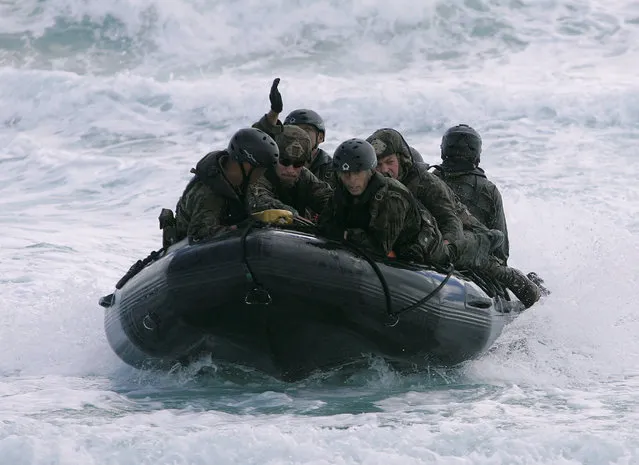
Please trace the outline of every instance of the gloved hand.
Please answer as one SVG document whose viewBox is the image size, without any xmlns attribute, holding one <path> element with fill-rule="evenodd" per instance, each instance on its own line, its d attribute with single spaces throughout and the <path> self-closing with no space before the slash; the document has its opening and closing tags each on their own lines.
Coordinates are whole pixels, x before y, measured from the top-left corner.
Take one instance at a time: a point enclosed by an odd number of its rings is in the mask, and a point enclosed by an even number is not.
<svg viewBox="0 0 639 465">
<path fill-rule="evenodd" d="M 280 78 L 275 78 L 270 90 L 269 98 L 271 105 L 271 110 L 277 113 L 281 113 L 283 109 L 282 97 L 278 89 L 278 85 L 280 81 Z"/>
<path fill-rule="evenodd" d="M 252 217 L 257 220 L 265 223 L 272 224 L 289 225 L 293 223 L 293 213 L 287 210 L 275 209 L 262 210 L 264 211 L 256 212 L 251 214 Z"/>
</svg>

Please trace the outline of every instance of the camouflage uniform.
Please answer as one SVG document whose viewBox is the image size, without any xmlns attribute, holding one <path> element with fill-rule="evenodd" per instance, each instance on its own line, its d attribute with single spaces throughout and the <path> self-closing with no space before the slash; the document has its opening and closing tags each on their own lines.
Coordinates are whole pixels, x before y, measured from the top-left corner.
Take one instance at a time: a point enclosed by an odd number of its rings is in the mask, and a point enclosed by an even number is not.
<svg viewBox="0 0 639 465">
<path fill-rule="evenodd" d="M 445 162 L 436 167 L 434 173 L 446 182 L 459 198 L 467 207 L 474 217 L 489 229 L 495 229 L 501 231 L 504 235 L 504 241 L 501 247 L 494 254 L 506 265 L 509 255 L 509 247 L 508 232 L 501 194 L 495 184 L 488 180 L 483 170 L 469 163 L 468 166 L 460 166 L 459 162 L 454 164 Z M 457 168 L 462 168 L 458 172 Z"/>
<path fill-rule="evenodd" d="M 319 229 L 321 233 L 336 240 L 342 240 L 348 231 L 348 239 L 356 244 L 370 249 L 380 254 L 387 255 L 392 251 L 401 259 L 425 263 L 447 263 L 449 259 L 447 251 L 443 244 L 439 230 L 432 216 L 426 211 L 420 208 L 411 193 L 401 183 L 375 172 L 363 194 L 354 198 L 340 183 L 319 219 Z"/>
<path fill-rule="evenodd" d="M 337 179 L 332 166 L 332 159 L 328 153 L 319 147 L 315 156 L 308 167 L 311 173 L 319 180 L 327 183 L 334 189 L 337 185 Z M 259 121 L 253 124 L 254 127 L 262 130 L 274 138 L 283 131 L 285 126 L 278 120 L 276 125 L 272 125 L 267 119 L 265 114 Z"/>
<path fill-rule="evenodd" d="M 259 129 L 265 132 L 274 138 L 279 134 L 283 133 L 284 126 L 279 119 L 276 124 L 272 125 L 268 120 L 266 114 L 260 118 L 257 122 L 253 123 L 252 127 Z"/>
<path fill-rule="evenodd" d="M 330 185 L 317 179 L 307 168 L 302 167 L 299 177 L 293 186 L 288 186 L 281 182 L 276 173 L 274 168 L 267 170 L 264 176 L 257 181 L 249 190 L 248 203 L 252 211 L 259 211 L 269 209 L 285 209 L 297 214 L 311 218 L 314 213 L 319 215 L 333 193 Z M 282 159 L 286 158 L 294 161 L 307 158 L 311 148 L 311 142 L 307 133 L 299 127 L 288 125 L 283 127 L 283 131 L 275 136 L 275 140 L 279 148 Z"/>
<path fill-rule="evenodd" d="M 307 168 L 303 167 L 298 180 L 293 186 L 284 186 L 276 175 L 271 169 L 250 188 L 248 199 L 249 205 L 253 212 L 269 209 L 281 209 L 288 210 L 295 214 L 312 218 L 313 212 L 317 214 L 321 212 L 332 195 L 333 191 L 329 184 L 318 180 Z"/>
<path fill-rule="evenodd" d="M 410 148 L 398 131 L 391 129 L 381 129 L 374 132 L 367 140 L 375 149 L 378 159 L 387 155 L 396 154 L 400 164 L 398 180 L 407 187 L 415 197 L 435 218 L 444 240 L 454 242 L 462 238 L 462 224 L 457 214 L 459 207 L 455 197 L 445 183 L 432 174 L 428 172 L 428 165 L 413 161 L 413 156 Z"/>
<path fill-rule="evenodd" d="M 246 204 L 223 174 L 222 166 L 228 155 L 226 151 L 216 151 L 208 154 L 199 161 L 195 169 L 191 170 L 196 175 L 188 184 L 177 204 L 175 217 L 177 240 L 180 240 L 188 236 L 198 240 L 211 236 L 228 228 L 248 218 Z"/>
</svg>

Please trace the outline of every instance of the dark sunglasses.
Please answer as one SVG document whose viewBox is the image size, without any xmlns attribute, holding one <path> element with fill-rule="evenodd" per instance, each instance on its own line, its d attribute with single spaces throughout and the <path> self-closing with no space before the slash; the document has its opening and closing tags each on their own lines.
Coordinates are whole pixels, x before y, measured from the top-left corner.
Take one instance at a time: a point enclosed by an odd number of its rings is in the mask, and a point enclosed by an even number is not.
<svg viewBox="0 0 639 465">
<path fill-rule="evenodd" d="M 283 166 L 287 167 L 292 165 L 295 168 L 299 168 L 305 165 L 305 160 L 300 160 L 292 161 L 291 159 L 285 158 L 279 158 L 279 163 Z"/>
</svg>

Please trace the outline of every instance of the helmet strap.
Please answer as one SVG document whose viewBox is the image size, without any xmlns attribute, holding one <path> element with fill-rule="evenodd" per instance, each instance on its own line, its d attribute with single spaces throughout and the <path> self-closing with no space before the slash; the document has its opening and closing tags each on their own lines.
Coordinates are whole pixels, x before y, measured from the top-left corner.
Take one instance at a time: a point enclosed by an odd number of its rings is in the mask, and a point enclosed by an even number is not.
<svg viewBox="0 0 639 465">
<path fill-rule="evenodd" d="M 243 201 L 247 193 L 247 190 L 250 182 L 250 178 L 252 173 L 255 168 L 252 165 L 247 175 L 244 167 L 244 163 L 239 163 L 242 174 L 242 183 L 240 187 L 240 197 L 242 201 Z"/>
</svg>

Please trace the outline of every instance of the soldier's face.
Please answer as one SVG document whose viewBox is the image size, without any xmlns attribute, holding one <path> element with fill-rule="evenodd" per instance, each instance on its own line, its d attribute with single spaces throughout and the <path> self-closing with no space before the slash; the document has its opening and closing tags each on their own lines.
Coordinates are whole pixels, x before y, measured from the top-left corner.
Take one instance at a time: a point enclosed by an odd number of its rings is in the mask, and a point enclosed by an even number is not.
<svg viewBox="0 0 639 465">
<path fill-rule="evenodd" d="M 299 163 L 296 159 L 294 163 L 290 162 L 284 164 L 280 163 L 277 163 L 276 168 L 276 173 L 278 177 L 282 182 L 284 184 L 289 186 L 295 184 L 299 177 L 303 166 L 304 165 Z M 288 167 L 284 165 L 288 163 Z"/>
<path fill-rule="evenodd" d="M 338 176 L 344 187 L 348 190 L 350 194 L 354 196 L 358 196 L 362 194 L 365 190 L 369 182 L 373 172 L 366 170 L 368 171 L 350 172 L 340 172 Z"/>
<path fill-rule="evenodd" d="M 396 154 L 392 154 L 377 160 L 378 162 L 376 169 L 379 172 L 385 174 L 390 174 L 393 179 L 398 179 L 399 175 L 399 171 L 400 167 L 399 160 Z"/>
</svg>

